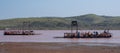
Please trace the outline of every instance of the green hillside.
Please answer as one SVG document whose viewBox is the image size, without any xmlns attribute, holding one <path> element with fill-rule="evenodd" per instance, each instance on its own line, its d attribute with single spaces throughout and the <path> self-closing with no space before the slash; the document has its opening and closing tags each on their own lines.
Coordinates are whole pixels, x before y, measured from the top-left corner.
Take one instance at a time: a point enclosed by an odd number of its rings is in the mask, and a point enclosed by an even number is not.
<svg viewBox="0 0 120 53">
<path fill-rule="evenodd" d="M 93 14 L 87 14 L 85 15 L 78 16 L 66 17 L 37 17 L 23 18 L 18 18 L 10 19 L 0 20 L 0 29 L 10 28 L 13 29 L 27 29 L 42 30 L 48 30 L 46 29 L 53 30 L 57 30 L 55 29 L 61 30 L 66 29 L 70 29 L 70 22 L 73 20 L 77 20 L 79 24 L 79 29 L 89 29 L 87 30 L 94 29 L 108 29 L 106 28 L 118 30 L 120 29 L 120 17 L 118 16 L 115 17 L 111 16 L 101 16 Z"/>
</svg>

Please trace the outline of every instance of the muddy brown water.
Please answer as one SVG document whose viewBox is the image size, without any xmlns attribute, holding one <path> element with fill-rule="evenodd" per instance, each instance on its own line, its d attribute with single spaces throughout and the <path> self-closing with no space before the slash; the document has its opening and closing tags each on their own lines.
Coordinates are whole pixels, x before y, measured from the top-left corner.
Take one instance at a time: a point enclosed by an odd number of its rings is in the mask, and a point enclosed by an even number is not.
<svg viewBox="0 0 120 53">
<path fill-rule="evenodd" d="M 68 38 L 53 38 L 56 37 L 63 37 L 65 32 L 72 32 L 69 30 L 34 30 L 34 32 L 38 35 L 26 35 L 28 36 L 24 35 L 5 35 L 7 36 L 3 35 L 3 32 L 5 31 L 1 30 L 0 33 L 0 42 L 88 42 L 103 43 L 120 43 L 120 30 L 110 30 L 110 33 L 112 33 L 112 37 L 110 38 L 72 38 L 74 39 Z M 104 31 L 105 30 L 78 30 L 81 32 L 86 32 L 91 31 L 89 32 L 98 31 L 100 33 Z"/>
</svg>

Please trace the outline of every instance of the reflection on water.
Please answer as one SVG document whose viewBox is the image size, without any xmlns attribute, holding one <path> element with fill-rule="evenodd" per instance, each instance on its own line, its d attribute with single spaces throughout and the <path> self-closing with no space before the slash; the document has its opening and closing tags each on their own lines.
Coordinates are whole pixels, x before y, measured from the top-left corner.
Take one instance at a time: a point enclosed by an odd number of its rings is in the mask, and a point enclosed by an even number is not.
<svg viewBox="0 0 120 53">
<path fill-rule="evenodd" d="M 60 37 L 64 36 L 64 32 L 70 32 L 70 30 L 35 30 L 35 32 L 36 34 L 40 34 L 41 35 L 33 35 L 25 36 L 19 35 L 15 36 L 15 35 L 10 36 L 8 35 L 9 36 L 4 36 L 3 33 L 3 31 L 0 31 L 0 42 L 89 42 L 104 43 L 120 43 L 120 34 L 119 36 L 120 30 L 113 30 L 109 31 L 113 34 L 113 37 L 111 38 L 72 38 L 74 39 L 66 38 L 53 38 L 56 37 Z M 80 30 L 80 32 L 84 32 L 88 31 L 92 32 L 95 30 Z M 96 30 L 100 33 L 104 31 L 102 30 Z"/>
</svg>

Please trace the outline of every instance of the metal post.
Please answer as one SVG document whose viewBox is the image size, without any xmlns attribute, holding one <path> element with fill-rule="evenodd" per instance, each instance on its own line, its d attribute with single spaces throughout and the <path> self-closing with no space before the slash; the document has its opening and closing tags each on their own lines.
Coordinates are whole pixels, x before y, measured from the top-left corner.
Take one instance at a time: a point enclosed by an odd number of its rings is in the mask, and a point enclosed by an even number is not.
<svg viewBox="0 0 120 53">
<path fill-rule="evenodd" d="M 71 24 L 71 33 L 73 33 L 73 27 L 75 27 L 76 31 L 77 34 L 78 32 L 78 25 L 77 21 L 72 21 Z"/>
<path fill-rule="evenodd" d="M 73 30 L 72 21 L 71 24 L 71 35 L 72 37 Z"/>
</svg>

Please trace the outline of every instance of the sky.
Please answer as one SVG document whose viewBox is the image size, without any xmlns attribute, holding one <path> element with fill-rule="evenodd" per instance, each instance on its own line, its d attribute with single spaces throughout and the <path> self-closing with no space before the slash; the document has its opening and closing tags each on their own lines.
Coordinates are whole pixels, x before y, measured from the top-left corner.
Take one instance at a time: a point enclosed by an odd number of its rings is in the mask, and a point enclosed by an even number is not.
<svg viewBox="0 0 120 53">
<path fill-rule="evenodd" d="M 120 0 L 0 0 L 0 19 L 18 18 L 29 17 L 47 17 L 45 16 L 49 17 L 47 16 L 54 17 L 52 16 L 58 17 L 62 17 L 77 16 L 87 14 L 95 14 L 100 15 L 115 16 L 120 16 L 120 9 L 119 4 L 120 6 Z"/>
</svg>

